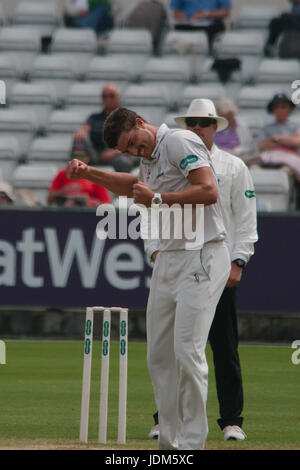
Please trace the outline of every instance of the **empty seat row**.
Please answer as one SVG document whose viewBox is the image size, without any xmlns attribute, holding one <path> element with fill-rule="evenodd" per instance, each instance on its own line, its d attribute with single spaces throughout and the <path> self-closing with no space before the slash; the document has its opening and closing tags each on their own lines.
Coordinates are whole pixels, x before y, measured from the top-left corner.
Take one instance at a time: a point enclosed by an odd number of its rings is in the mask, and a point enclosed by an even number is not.
<svg viewBox="0 0 300 470">
<path fill-rule="evenodd" d="M 234 21 L 233 22 L 233 27 L 239 30 L 248 29 L 267 30 L 270 21 L 274 18 L 280 16 L 281 12 L 281 8 L 276 5 L 272 5 L 270 4 L 241 5 Z"/>
<path fill-rule="evenodd" d="M 49 166 L 54 166 L 58 169 L 64 167 L 69 159 L 72 145 L 72 134 L 64 135 L 65 134 L 55 135 L 43 137 L 33 137 L 28 147 L 26 163 L 37 165 L 40 167 Z M 20 164 L 22 153 L 21 145 L 17 137 L 13 136 L 1 136 L 0 145 L 0 166 L 3 179 L 10 182 L 14 180 L 14 173 L 16 169 Z"/>
<path fill-rule="evenodd" d="M 91 29 L 63 28 L 64 27 L 54 29 L 52 36 L 51 52 L 74 52 L 84 54 L 88 54 L 95 55 L 98 51 L 98 41 L 96 33 Z M 40 27 L 34 28 L 31 25 L 23 25 L 19 26 L 8 26 L 0 28 L 0 51 L 13 51 L 20 54 L 25 53 L 38 54 L 41 50 L 41 39 L 44 33 Z"/>
<path fill-rule="evenodd" d="M 207 82 L 195 84 L 191 83 L 162 81 L 147 81 L 139 83 L 116 82 L 120 88 L 122 103 L 126 106 L 150 106 L 175 110 L 183 106 L 188 106 L 192 99 L 205 97 L 216 101 L 228 97 L 230 89 L 221 83 Z M 62 108 L 60 99 L 55 86 L 55 80 L 49 81 L 35 80 L 31 82 L 16 82 L 7 96 L 7 109 L 0 109 L 4 119 L 5 113 L 12 109 L 27 109 L 31 107 L 34 112 L 41 110 L 39 126 L 43 126 L 44 121 L 53 109 Z M 85 109 L 87 113 L 94 109 L 100 109 L 101 103 L 101 93 L 107 81 L 93 81 L 89 82 L 65 81 L 64 108 L 70 108 Z M 284 83 L 237 86 L 234 98 L 239 108 L 265 109 L 267 104 L 276 93 L 283 92 L 292 97 L 293 89 Z M 43 112 L 47 114 L 42 117 Z"/>
<path fill-rule="evenodd" d="M 41 54 L 30 58 L 28 63 L 24 68 L 14 54 L 0 53 L 0 76 L 7 84 L 9 91 L 17 80 L 45 80 L 56 85 L 60 98 L 64 97 L 71 81 L 114 81 L 124 83 L 150 81 L 161 81 L 182 83 L 195 82 L 221 82 L 220 77 L 215 65 L 214 59 L 208 58 L 194 60 L 190 57 L 153 57 L 147 58 L 141 55 L 119 54 L 118 55 L 86 57 L 84 61 L 79 61 L 68 54 L 55 54 L 45 55 Z M 300 75 L 300 64 L 298 60 L 290 59 L 268 59 L 258 60 L 257 58 L 243 57 L 240 70 L 233 71 L 230 78 L 230 83 L 276 83 L 280 83 L 288 85 Z"/>
<path fill-rule="evenodd" d="M 148 55 L 152 55 L 152 37 L 150 31 L 144 28 L 116 28 L 110 32 L 107 40 L 100 44 L 96 34 L 93 30 L 88 28 L 84 29 L 57 27 L 52 32 L 51 52 L 63 52 L 86 53 L 95 54 L 99 52 L 110 54 L 117 53 L 132 53 Z M 26 23 L 18 26 L 5 26 L 0 29 L 0 50 L 9 51 L 8 50 L 33 52 L 38 53 L 41 47 L 41 37 L 44 35 L 42 27 L 35 27 Z M 162 54 L 182 54 L 196 53 L 203 55 L 207 55 L 208 51 L 208 42 L 205 32 L 181 32 L 169 31 L 166 35 L 162 47 Z"/>
<path fill-rule="evenodd" d="M 61 20 L 61 16 L 56 2 L 52 0 L 52 1 L 43 0 L 42 2 L 38 2 L 29 0 L 21 0 L 15 7 L 10 19 L 9 19 L 11 23 L 17 25 L 29 24 L 31 25 L 35 24 L 40 25 L 53 25 L 60 24 Z M 8 18 L 5 17 L 3 8 L 1 5 L 1 13 L 2 23 L 8 23 Z"/>
<path fill-rule="evenodd" d="M 287 172 L 280 169 L 270 169 L 250 168 L 250 171 L 255 189 L 257 204 L 257 208 L 258 212 L 270 212 L 274 211 L 283 212 L 293 208 L 294 202 L 293 200 L 294 196 L 293 186 L 290 182 Z"/>
<path fill-rule="evenodd" d="M 12 183 L 16 197 L 16 202 L 23 205 L 36 205 L 47 206 L 47 195 L 52 181 L 56 175 L 59 168 L 53 163 L 52 164 L 43 166 L 34 164 L 20 165 L 16 167 L 13 173 Z"/>
<path fill-rule="evenodd" d="M 201 93 L 206 95 L 204 87 L 208 87 L 208 94 L 213 89 L 219 90 L 223 94 L 228 94 L 228 90 L 235 85 L 233 98 L 238 98 L 239 91 L 244 88 L 248 81 L 239 80 L 240 72 L 234 72 L 229 84 L 225 86 L 217 79 L 216 72 L 204 63 L 199 73 L 200 79 L 196 81 L 192 80 L 193 68 L 187 59 L 183 58 L 174 60 L 170 59 L 154 58 L 133 67 L 128 66 L 128 74 L 122 74 L 122 67 L 118 67 L 113 60 L 109 61 L 105 58 L 96 58 L 92 60 L 86 71 L 86 80 L 80 81 L 76 73 L 76 66 L 70 58 L 51 56 L 39 56 L 34 63 L 30 81 L 21 81 L 17 74 L 17 64 L 14 76 L 8 62 L 0 53 L 0 72 L 2 79 L 6 82 L 8 104 L 19 104 L 42 103 L 49 99 L 54 106 L 61 106 L 65 104 L 74 104 L 77 99 L 83 104 L 92 105 L 95 97 L 97 105 L 100 99 L 100 91 L 107 81 L 113 81 L 118 85 L 122 94 L 128 88 L 137 90 L 140 100 L 144 100 L 142 95 L 144 89 L 146 101 L 148 94 L 147 87 L 152 90 L 167 89 L 167 93 L 163 93 L 161 98 L 151 104 L 166 105 L 176 107 L 182 96 L 182 91 L 185 87 L 200 88 Z M 257 89 L 259 101 L 262 95 L 267 97 L 274 91 L 281 91 L 286 90 L 290 93 L 292 83 L 300 74 L 300 67 L 298 62 L 293 60 L 272 60 L 266 59 L 259 65 L 255 80 L 249 85 L 247 94 L 254 103 Z M 133 76 L 137 77 L 141 74 L 139 81 L 131 80 Z M 126 60 L 122 63 L 130 64 Z M 1 75 L 1 66 L 4 71 Z M 169 99 L 165 98 L 168 94 Z"/>
<path fill-rule="evenodd" d="M 100 44 L 96 34 L 92 29 L 83 29 L 58 27 L 52 32 L 51 52 L 66 52 L 95 54 L 99 52 L 106 54 L 125 53 L 138 53 L 146 55 L 152 55 L 152 37 L 150 31 L 146 29 L 126 28 L 115 28 L 109 34 L 106 40 Z M 265 35 L 262 31 L 244 30 L 229 30 L 222 34 L 216 46 L 217 54 L 223 57 L 248 55 L 261 56 L 263 52 Z M 162 41 L 161 50 L 162 55 L 174 54 L 178 55 L 195 54 L 206 56 L 208 52 L 208 43 L 206 34 L 202 31 L 183 31 L 169 30 L 165 35 Z M 33 28 L 28 25 L 8 26 L 0 28 L 0 50 L 9 50 L 33 52 L 38 53 L 41 47 L 41 38 L 43 34 L 39 28 Z"/>
</svg>

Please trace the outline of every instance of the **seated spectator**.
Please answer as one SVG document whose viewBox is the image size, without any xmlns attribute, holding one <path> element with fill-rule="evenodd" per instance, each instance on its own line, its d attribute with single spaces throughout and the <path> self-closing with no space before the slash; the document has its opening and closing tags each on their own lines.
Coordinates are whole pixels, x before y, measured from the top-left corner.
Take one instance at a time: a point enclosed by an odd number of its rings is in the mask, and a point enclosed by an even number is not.
<svg viewBox="0 0 300 470">
<path fill-rule="evenodd" d="M 214 137 L 214 141 L 218 147 L 235 155 L 245 160 L 249 158 L 254 149 L 254 142 L 250 131 L 248 127 L 238 115 L 238 110 L 235 104 L 230 100 L 221 100 L 216 104 L 217 111 L 219 115 L 227 119 L 228 123 L 228 127 L 224 130 L 216 133 Z"/>
<path fill-rule="evenodd" d="M 78 206 L 87 207 L 96 207 L 100 204 L 111 202 L 111 197 L 108 191 L 102 187 L 85 179 L 71 180 L 67 177 L 66 168 L 62 168 L 54 178 L 51 184 L 48 195 L 48 204 L 50 205 L 54 204 L 59 206 L 70 207 Z M 77 148 L 73 148 L 71 158 L 77 158 L 88 164 L 90 159 L 84 147 L 80 150 Z"/>
<path fill-rule="evenodd" d="M 267 125 L 262 128 L 258 140 L 258 146 L 260 153 L 258 159 L 254 159 L 251 163 L 259 164 L 262 166 L 283 166 L 288 167 L 293 174 L 296 181 L 300 181 L 300 122 L 290 121 L 290 115 L 295 106 L 293 102 L 284 94 L 276 94 L 270 102 L 267 107 L 268 112 L 272 113 L 275 119 L 273 123 Z"/>
<path fill-rule="evenodd" d="M 120 106 L 120 92 L 117 86 L 112 83 L 107 83 L 102 90 L 102 97 L 103 109 L 98 113 L 94 113 L 90 115 L 85 124 L 78 130 L 74 134 L 74 141 L 79 142 L 83 140 L 87 141 L 89 145 L 89 157 L 90 155 L 92 165 L 111 165 L 116 171 L 125 172 L 130 172 L 133 168 L 136 162 L 132 158 L 122 154 L 117 150 L 107 148 L 103 138 L 103 129 L 104 123 L 108 115 L 115 109 Z"/>
<path fill-rule="evenodd" d="M 149 30 L 152 36 L 153 53 L 158 55 L 159 51 L 160 45 L 163 32 L 168 26 L 168 15 L 162 0 L 149 0 L 145 1 L 140 1 L 134 8 L 130 13 L 124 24 L 126 27 L 139 28 L 145 28 Z"/>
<path fill-rule="evenodd" d="M 13 193 L 13 190 L 10 184 L 6 182 L 2 181 L 0 183 L 0 205 L 10 205 L 14 203 L 15 201 L 15 197 Z"/>
<path fill-rule="evenodd" d="M 111 11 L 111 7 L 110 0 L 66 0 L 65 3 L 65 17 L 64 17 L 66 26 L 84 28 L 92 28 L 98 35 L 114 27 L 114 20 Z"/>
<path fill-rule="evenodd" d="M 203 30 L 207 33 L 210 50 L 212 53 L 213 42 L 217 34 L 225 31 L 224 19 L 230 14 L 231 6 L 231 0 L 193 0 L 189 1 L 183 0 L 171 0 L 170 7 L 172 11 L 173 15 L 175 29 L 188 30 Z"/>
<path fill-rule="evenodd" d="M 300 0 L 289 0 L 292 5 L 291 11 L 288 13 L 282 13 L 279 17 L 273 18 L 270 22 L 268 27 L 269 31 L 268 37 L 266 42 L 264 52 L 267 57 L 273 56 L 273 49 L 280 35 L 284 32 L 289 32 L 293 31 L 300 32 Z"/>
</svg>

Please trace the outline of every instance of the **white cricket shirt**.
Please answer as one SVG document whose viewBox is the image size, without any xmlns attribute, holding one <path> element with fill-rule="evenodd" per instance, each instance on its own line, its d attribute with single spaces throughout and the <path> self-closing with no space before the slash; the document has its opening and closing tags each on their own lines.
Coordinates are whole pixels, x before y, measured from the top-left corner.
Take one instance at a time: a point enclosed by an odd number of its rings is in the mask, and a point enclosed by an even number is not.
<svg viewBox="0 0 300 470">
<path fill-rule="evenodd" d="M 187 178 L 190 171 L 203 167 L 208 167 L 212 168 L 211 159 L 208 151 L 202 141 L 197 135 L 190 131 L 181 129 L 169 129 L 167 125 L 162 124 L 157 132 L 155 149 L 153 151 L 151 160 L 145 159 L 141 159 L 139 179 L 147 184 L 155 192 L 159 193 L 180 191 L 191 185 Z M 215 204 L 204 206 L 204 243 L 226 239 L 226 233 L 223 221 L 219 199 Z M 161 238 L 157 247 L 160 251 L 181 250 L 185 250 L 191 240 L 183 238 L 180 240 L 172 238 L 166 240 Z M 192 211 L 197 211 L 193 207 Z"/>
</svg>

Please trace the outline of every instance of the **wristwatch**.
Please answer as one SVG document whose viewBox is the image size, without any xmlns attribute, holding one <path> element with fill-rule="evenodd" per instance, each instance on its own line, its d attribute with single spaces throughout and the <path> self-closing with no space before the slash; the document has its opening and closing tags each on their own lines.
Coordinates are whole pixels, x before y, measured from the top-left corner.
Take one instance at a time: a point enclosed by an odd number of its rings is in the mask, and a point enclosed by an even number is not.
<svg viewBox="0 0 300 470">
<path fill-rule="evenodd" d="M 234 262 L 232 263 L 235 263 L 238 267 L 243 268 L 244 268 L 246 264 L 244 260 L 240 259 L 236 259 L 232 261 Z"/>
<path fill-rule="evenodd" d="M 274 135 L 273 137 L 273 141 L 277 143 L 279 142 L 279 136 L 278 135 Z"/>
<path fill-rule="evenodd" d="M 151 201 L 152 208 L 153 207 L 160 207 L 161 203 L 162 205 L 162 201 L 161 194 L 159 193 L 155 193 Z"/>
</svg>

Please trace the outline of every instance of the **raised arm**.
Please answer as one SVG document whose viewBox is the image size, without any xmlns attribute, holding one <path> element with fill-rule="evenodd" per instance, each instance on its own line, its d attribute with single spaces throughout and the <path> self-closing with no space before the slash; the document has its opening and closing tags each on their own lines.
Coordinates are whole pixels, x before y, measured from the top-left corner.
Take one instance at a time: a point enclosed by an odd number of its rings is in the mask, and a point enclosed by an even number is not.
<svg viewBox="0 0 300 470">
<path fill-rule="evenodd" d="M 110 172 L 92 167 L 77 159 L 72 159 L 69 163 L 67 169 L 67 176 L 71 179 L 86 179 L 107 189 L 116 195 L 125 196 L 132 198 L 133 196 L 133 185 L 139 181 L 137 177 L 128 173 L 114 172 Z"/>
</svg>

